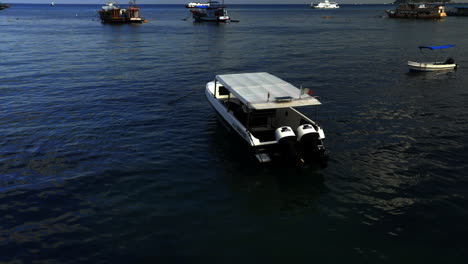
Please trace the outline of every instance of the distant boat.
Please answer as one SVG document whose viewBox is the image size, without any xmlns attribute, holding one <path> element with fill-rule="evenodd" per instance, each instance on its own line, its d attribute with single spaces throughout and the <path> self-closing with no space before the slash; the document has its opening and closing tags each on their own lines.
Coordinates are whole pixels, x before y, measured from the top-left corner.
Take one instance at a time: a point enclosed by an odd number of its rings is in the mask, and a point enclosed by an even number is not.
<svg viewBox="0 0 468 264">
<path fill-rule="evenodd" d="M 453 70 L 457 68 L 458 66 L 455 62 L 453 58 L 448 58 L 448 59 L 442 62 L 441 61 L 421 62 L 408 61 L 409 70 L 411 71 L 426 72 L 446 70 Z M 419 48 L 421 51 L 427 49 L 432 51 L 444 49 L 453 47 L 456 45 L 445 45 L 443 46 L 420 46 Z"/>
<path fill-rule="evenodd" d="M 124 24 L 122 23 L 142 23 L 147 21 L 142 19 L 140 9 L 136 4 L 136 0 L 130 1 L 130 6 L 126 9 L 120 7 L 117 2 L 111 1 L 107 1 L 106 5 L 101 7 L 103 8 L 98 11 L 102 23 Z"/>
<path fill-rule="evenodd" d="M 205 7 L 209 7 L 210 5 L 210 3 L 193 2 L 191 2 L 187 4 L 186 3 L 186 8 L 192 8 Z"/>
<path fill-rule="evenodd" d="M 275 160 L 292 164 L 301 165 L 310 162 L 321 162 L 325 166 L 327 156 L 323 142 L 325 138 L 324 130 L 315 122 L 297 110 L 296 107 L 317 106 L 321 104 L 315 97 L 311 96 L 311 92 L 307 89 L 298 88 L 287 82 L 275 76 L 265 72 L 256 72 L 254 73 L 247 73 L 216 75 L 213 81 L 207 83 L 205 91 L 206 97 L 227 128 L 231 129 L 241 137 L 254 151 L 254 155 L 260 163 L 271 162 Z"/>
<path fill-rule="evenodd" d="M 468 7 L 454 7 L 452 8 L 446 12 L 447 14 L 447 16 L 468 16 Z"/>
<path fill-rule="evenodd" d="M 332 9 L 339 8 L 339 4 L 335 2 L 329 2 L 329 0 L 325 0 L 324 2 L 321 2 L 317 4 L 312 3 L 311 6 L 312 8 L 319 9 Z"/>
<path fill-rule="evenodd" d="M 56 3 L 52 2 L 51 1 L 50 6 L 55 6 L 55 4 Z"/>
<path fill-rule="evenodd" d="M 386 10 L 387 15 L 391 18 L 413 18 L 434 19 L 438 19 L 446 17 L 445 9 L 444 5 L 438 4 L 410 4 L 404 3 L 406 4 L 401 4 L 394 10 Z"/>
<path fill-rule="evenodd" d="M 189 8 L 195 21 L 223 22 L 228 22 L 231 20 L 229 16 L 225 5 L 223 0 L 222 4 L 217 1 L 209 1 L 206 3 L 192 2 L 186 5 L 187 8 Z"/>
<path fill-rule="evenodd" d="M 4 4 L 0 2 L 0 10 L 1 10 L 11 7 L 11 4 Z"/>
</svg>

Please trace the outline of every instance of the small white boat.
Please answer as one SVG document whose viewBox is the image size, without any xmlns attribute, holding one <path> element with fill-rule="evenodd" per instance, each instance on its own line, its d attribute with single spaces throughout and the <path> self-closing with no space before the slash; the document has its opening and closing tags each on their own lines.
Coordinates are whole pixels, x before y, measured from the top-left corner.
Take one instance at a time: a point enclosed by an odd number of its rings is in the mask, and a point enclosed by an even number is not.
<svg viewBox="0 0 468 264">
<path fill-rule="evenodd" d="M 434 71 L 449 70 L 453 70 L 457 68 L 458 66 L 451 57 L 443 61 L 421 62 L 408 61 L 407 64 L 409 68 L 410 71 L 429 72 Z M 428 49 L 433 51 L 434 50 L 446 49 L 447 48 L 453 47 L 456 45 L 445 45 L 443 46 L 420 46 L 419 49 L 421 50 Z"/>
<path fill-rule="evenodd" d="M 335 2 L 331 2 L 328 0 L 323 1 L 325 2 L 321 2 L 317 4 L 312 3 L 311 6 L 312 8 L 321 9 L 330 9 L 339 8 L 339 4 Z"/>
<path fill-rule="evenodd" d="M 325 135 L 323 130 L 318 124 L 294 108 L 304 106 L 317 106 L 321 104 L 316 98 L 287 82 L 275 76 L 265 72 L 249 73 L 217 75 L 214 80 L 207 83 L 205 93 L 206 97 L 228 128 L 232 128 L 249 145 L 254 149 L 257 160 L 262 163 L 271 161 L 276 159 L 299 165 L 302 165 L 311 161 L 317 161 L 324 165 L 326 161 L 325 148 L 323 142 Z"/>
</svg>

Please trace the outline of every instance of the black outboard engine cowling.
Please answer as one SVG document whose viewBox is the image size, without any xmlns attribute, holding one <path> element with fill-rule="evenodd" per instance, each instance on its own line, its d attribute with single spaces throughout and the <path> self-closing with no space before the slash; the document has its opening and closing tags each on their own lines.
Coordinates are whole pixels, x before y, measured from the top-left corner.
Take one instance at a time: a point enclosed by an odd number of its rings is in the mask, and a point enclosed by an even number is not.
<svg viewBox="0 0 468 264">
<path fill-rule="evenodd" d="M 455 62 L 453 58 L 448 58 L 445 62 L 445 64 L 454 64 Z"/>
<path fill-rule="evenodd" d="M 276 129 L 275 134 L 276 141 L 278 142 L 279 149 L 281 153 L 285 158 L 287 162 L 294 163 L 297 165 L 302 165 L 303 161 L 298 150 L 298 144 L 295 133 L 293 131 L 289 126 L 284 126 Z"/>
</svg>

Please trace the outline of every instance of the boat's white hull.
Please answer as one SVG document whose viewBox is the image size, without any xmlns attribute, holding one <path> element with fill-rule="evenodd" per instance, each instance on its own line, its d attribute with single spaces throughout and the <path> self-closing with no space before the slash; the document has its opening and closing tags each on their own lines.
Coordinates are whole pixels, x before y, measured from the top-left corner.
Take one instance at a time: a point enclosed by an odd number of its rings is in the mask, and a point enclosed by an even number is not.
<svg viewBox="0 0 468 264">
<path fill-rule="evenodd" d="M 254 147 L 258 145 L 261 145 L 259 140 L 252 137 L 248 131 L 241 122 L 240 122 L 230 113 L 226 109 L 219 100 L 217 100 L 213 95 L 214 91 L 214 82 L 209 82 L 205 90 L 205 94 L 208 100 L 212 106 L 216 111 L 232 129 L 234 129 L 250 146 Z M 272 142 L 275 143 L 277 142 Z"/>
<path fill-rule="evenodd" d="M 408 66 L 411 72 L 412 71 L 418 71 L 427 72 L 438 71 L 449 70 L 453 70 L 457 68 L 457 64 L 446 64 L 442 62 L 418 62 L 408 61 Z"/>
</svg>

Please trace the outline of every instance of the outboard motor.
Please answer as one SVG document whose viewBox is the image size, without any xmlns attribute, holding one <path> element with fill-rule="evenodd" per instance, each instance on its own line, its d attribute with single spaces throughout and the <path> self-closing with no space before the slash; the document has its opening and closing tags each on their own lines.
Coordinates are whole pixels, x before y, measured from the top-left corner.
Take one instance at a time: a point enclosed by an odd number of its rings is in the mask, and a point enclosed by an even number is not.
<svg viewBox="0 0 468 264">
<path fill-rule="evenodd" d="M 445 62 L 445 64 L 454 64 L 455 62 L 453 58 L 448 58 Z"/>
<path fill-rule="evenodd" d="M 298 127 L 297 130 L 298 135 L 297 138 L 305 157 L 310 157 L 316 155 L 321 155 L 325 152 L 325 148 L 322 141 L 324 137 L 323 129 L 316 130 L 316 128 L 310 124 L 303 124 Z"/>
<path fill-rule="evenodd" d="M 284 126 L 276 129 L 275 134 L 275 138 L 278 143 L 281 154 L 286 157 L 286 161 L 302 165 L 303 162 L 298 151 L 298 146 L 296 136 L 293 130 L 288 126 Z"/>
</svg>

